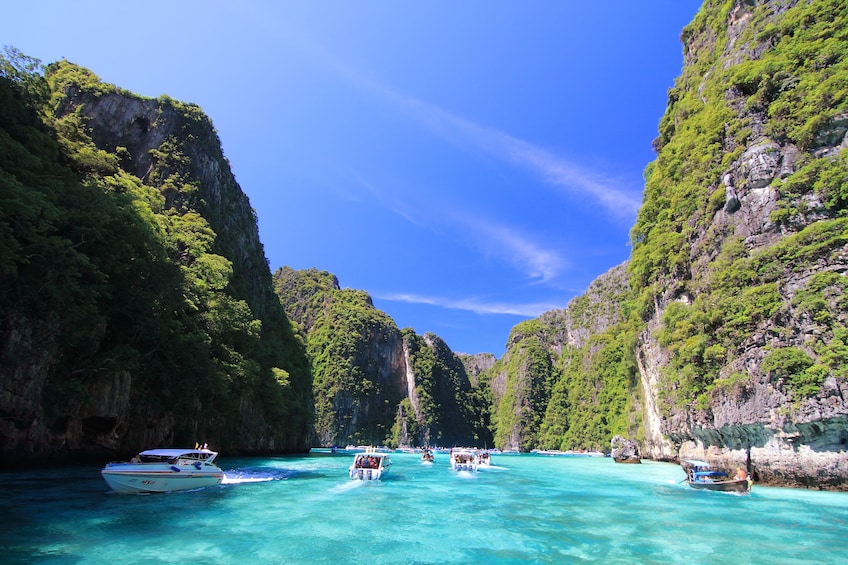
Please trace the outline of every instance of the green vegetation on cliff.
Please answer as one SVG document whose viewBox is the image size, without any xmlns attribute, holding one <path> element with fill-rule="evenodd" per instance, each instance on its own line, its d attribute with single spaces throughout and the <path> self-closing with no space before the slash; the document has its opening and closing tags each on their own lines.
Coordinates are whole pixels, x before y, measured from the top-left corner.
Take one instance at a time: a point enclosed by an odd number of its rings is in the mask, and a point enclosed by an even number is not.
<svg viewBox="0 0 848 565">
<path fill-rule="evenodd" d="M 446 446 L 467 445 L 491 445 L 491 437 L 488 433 L 488 406 L 480 388 L 472 387 L 460 360 L 441 339 L 433 334 L 419 336 L 409 327 L 403 330 L 404 343 L 409 355 L 410 366 L 415 378 L 415 395 L 418 400 L 418 421 L 415 425 L 419 433 L 412 445 Z M 398 420 L 397 425 L 399 431 L 402 422 Z"/>
<path fill-rule="evenodd" d="M 461 360 L 434 334 L 419 336 L 410 328 L 399 330 L 391 318 L 374 307 L 369 295 L 362 291 L 339 288 L 338 280 L 330 273 L 313 269 L 296 271 L 284 266 L 274 273 L 274 287 L 289 315 L 297 324 L 307 344 L 312 367 L 316 413 L 316 431 L 320 445 L 374 444 L 419 446 L 483 444 L 492 442 L 488 432 L 488 411 L 482 389 L 472 387 Z"/>
<path fill-rule="evenodd" d="M 669 409 L 696 401 L 699 407 L 709 406 L 712 390 L 740 377 L 727 370 L 745 343 L 763 331 L 781 334 L 783 322 L 794 309 L 813 307 L 820 313 L 811 319 L 819 337 L 803 346 L 812 364 L 802 376 L 784 381 L 796 395 L 807 396 L 817 392 L 827 373 L 846 374 L 839 357 L 821 354 L 845 329 L 845 318 L 838 315 L 844 286 L 841 278 L 810 276 L 846 245 L 845 203 L 848 192 L 848 150 L 824 154 L 818 149 L 840 143 L 848 102 L 848 5 L 837 0 L 798 3 L 780 15 L 772 3 L 757 5 L 727 1 L 708 1 L 683 34 L 688 65 L 669 94 L 668 108 L 661 122 L 657 160 L 648 167 L 644 203 L 632 232 L 634 246 L 630 270 L 635 291 L 641 295 L 641 311 L 647 320 L 657 303 L 675 295 L 693 298 L 667 304 L 657 339 L 672 354 L 664 383 Z M 775 246 L 760 246 L 723 232 L 709 223 L 725 203 L 725 176 L 730 170 L 738 191 L 749 189 L 751 174 L 742 155 L 746 148 L 760 144 L 769 159 L 784 159 L 779 147 L 793 146 L 799 150 L 793 172 L 771 184 L 779 193 L 778 205 L 769 218 L 787 234 Z M 783 282 L 800 274 L 807 282 L 794 299 Z M 706 269 L 695 263 L 707 253 L 716 255 Z"/>
<path fill-rule="evenodd" d="M 5 350 L 3 382 L 14 382 L 30 370 L 43 374 L 43 390 L 29 406 L 2 407 L 2 414 L 14 421 L 35 418 L 46 420 L 41 441 L 49 442 L 50 435 L 66 436 L 72 427 L 81 426 L 85 438 L 72 439 L 81 451 L 94 451 L 93 443 L 111 443 L 116 449 L 133 450 L 153 444 L 207 442 L 225 450 L 301 450 L 308 446 L 311 412 L 306 358 L 271 290 L 269 271 L 265 294 L 251 294 L 255 277 L 234 260 L 237 232 L 228 233 L 229 243 L 221 238 L 207 219 L 212 208 L 199 195 L 200 182 L 188 157 L 176 146 L 223 156 L 211 125 L 196 107 L 168 102 L 173 120 L 183 120 L 183 132 L 156 149 L 147 179 L 140 179 L 125 148 L 107 143 L 87 108 L 102 96 L 115 95 L 117 100 L 143 100 L 99 81 L 91 72 L 66 62 L 51 64 L 42 76 L 39 63 L 9 48 L 0 62 L 0 223 L 0 309 Z M 125 393 L 117 390 L 124 374 L 132 380 Z M 245 229 L 257 230 L 251 215 Z M 198 147 L 198 138 L 215 147 Z M 13 437 L 3 444 L 15 450 Z M 241 251 L 261 255 L 261 248 Z"/>
<path fill-rule="evenodd" d="M 306 344 L 311 366 L 316 417 L 315 430 L 320 445 L 383 444 L 390 442 L 397 407 L 406 392 L 397 378 L 398 366 L 395 349 L 400 341 L 400 333 L 392 319 L 374 307 L 369 295 L 361 290 L 340 289 L 335 275 L 315 269 L 297 271 L 285 266 L 277 270 L 273 277 L 275 290 L 287 312 L 298 326 Z"/>
<path fill-rule="evenodd" d="M 592 337 L 582 348 L 568 349 L 561 358 L 562 376 L 553 387 L 550 401 L 547 406 L 538 444 L 541 448 L 567 450 L 587 449 L 608 450 L 611 438 L 618 434 L 634 438 L 639 437 L 639 419 L 635 400 L 638 396 L 639 384 L 634 355 L 635 335 L 624 324 Z"/>
<path fill-rule="evenodd" d="M 640 419 L 638 412 L 640 390 L 634 353 L 637 332 L 633 323 L 624 318 L 629 309 L 626 266 L 622 265 L 597 278 L 584 295 L 571 300 L 566 309 L 547 312 L 539 318 L 520 323 L 512 329 L 506 355 L 480 377 L 493 391 L 494 414 L 492 423 L 496 446 L 516 449 L 608 449 L 610 441 L 617 433 L 637 437 Z"/>
</svg>

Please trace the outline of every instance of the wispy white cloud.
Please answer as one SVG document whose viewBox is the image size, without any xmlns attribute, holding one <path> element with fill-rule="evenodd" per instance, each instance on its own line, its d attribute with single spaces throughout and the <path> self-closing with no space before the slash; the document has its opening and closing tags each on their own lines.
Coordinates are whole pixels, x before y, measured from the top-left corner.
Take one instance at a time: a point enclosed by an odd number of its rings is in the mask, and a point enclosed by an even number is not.
<svg viewBox="0 0 848 565">
<path fill-rule="evenodd" d="M 529 237 L 508 226 L 487 221 L 480 217 L 463 216 L 455 214 L 453 218 L 466 229 L 471 236 L 486 253 L 497 256 L 511 263 L 528 278 L 533 279 L 540 283 L 548 283 L 555 279 L 566 265 L 567 261 L 561 254 L 554 250 L 543 246 Z"/>
<path fill-rule="evenodd" d="M 486 255 L 511 264 L 524 277 L 538 283 L 548 283 L 555 280 L 569 263 L 561 252 L 542 243 L 508 224 L 498 223 L 479 214 L 469 214 L 465 208 L 451 205 L 446 196 L 440 197 L 435 208 L 431 203 L 419 201 L 413 204 L 405 201 L 394 192 L 380 189 L 378 185 L 355 173 L 356 182 L 367 191 L 376 202 L 413 225 L 443 235 L 452 232 L 455 240 L 474 247 Z"/>
<path fill-rule="evenodd" d="M 544 183 L 569 196 L 585 197 L 598 202 L 611 216 L 630 218 L 637 212 L 640 205 L 640 195 L 633 191 L 620 187 L 623 183 L 607 174 L 584 167 L 567 158 L 493 128 L 483 126 L 416 98 L 400 94 L 389 87 L 365 80 L 350 72 L 343 73 L 358 84 L 394 102 L 430 130 L 458 146 L 479 150 L 523 168 L 538 176 Z"/>
<path fill-rule="evenodd" d="M 474 298 L 454 299 L 406 293 L 387 293 L 383 294 L 374 294 L 375 298 L 388 301 L 415 304 L 425 304 L 450 309 L 468 311 L 480 314 L 502 314 L 523 316 L 532 318 L 539 316 L 543 313 L 556 308 L 563 308 L 562 304 L 542 303 L 514 303 L 491 301 L 485 301 Z"/>
<path fill-rule="evenodd" d="M 447 111 L 440 107 L 412 96 L 403 94 L 385 84 L 367 77 L 357 69 L 344 64 L 319 45 L 299 35 L 292 29 L 293 36 L 299 38 L 296 43 L 324 67 L 361 89 L 392 102 L 430 130 L 452 143 L 467 149 L 484 151 L 493 156 L 529 171 L 549 186 L 568 196 L 588 198 L 598 203 L 610 216 L 632 221 L 641 203 L 640 187 L 632 186 L 612 176 L 606 171 L 595 170 L 568 158 L 494 128 L 487 127 Z"/>
<path fill-rule="evenodd" d="M 494 156 L 524 168 L 541 178 L 543 182 L 570 196 L 583 196 L 596 201 L 610 214 L 617 217 L 631 217 L 637 212 L 640 205 L 640 196 L 620 187 L 621 182 L 603 173 L 586 168 L 566 158 L 495 129 L 486 127 L 450 113 L 438 107 L 414 98 L 399 95 L 381 86 L 380 91 L 395 100 L 431 130 L 456 144 L 482 150 Z"/>
</svg>

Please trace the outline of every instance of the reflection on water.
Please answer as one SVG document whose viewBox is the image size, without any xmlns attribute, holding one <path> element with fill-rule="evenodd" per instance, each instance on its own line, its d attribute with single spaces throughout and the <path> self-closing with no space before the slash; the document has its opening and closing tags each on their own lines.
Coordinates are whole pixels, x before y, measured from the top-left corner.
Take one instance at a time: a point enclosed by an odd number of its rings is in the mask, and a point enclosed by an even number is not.
<svg viewBox="0 0 848 565">
<path fill-rule="evenodd" d="M 848 537 L 848 494 L 755 487 L 750 496 L 694 491 L 679 481 L 684 477 L 679 466 L 668 464 L 617 465 L 608 459 L 502 455 L 493 457 L 493 466 L 474 473 L 450 471 L 447 455 L 437 454 L 434 464 L 423 464 L 417 454 L 391 454 L 394 465 L 383 481 L 351 481 L 346 474 L 353 455 L 325 453 L 296 457 L 217 459 L 227 476 L 221 485 L 193 491 L 140 496 L 112 494 L 95 467 L 84 466 L 0 474 L 0 560 L 4 563 L 492 563 L 845 563 L 845 541 Z"/>
</svg>

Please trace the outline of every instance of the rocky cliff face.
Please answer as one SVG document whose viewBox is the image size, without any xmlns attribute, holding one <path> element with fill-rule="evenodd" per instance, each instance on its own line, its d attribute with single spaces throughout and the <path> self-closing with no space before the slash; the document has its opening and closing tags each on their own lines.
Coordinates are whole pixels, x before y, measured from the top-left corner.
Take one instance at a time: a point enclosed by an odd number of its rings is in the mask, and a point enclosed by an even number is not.
<svg viewBox="0 0 848 565">
<path fill-rule="evenodd" d="M 622 306 L 629 291 L 627 267 L 625 262 L 594 280 L 584 295 L 574 298 L 564 309 L 547 312 L 537 319 L 522 323 L 512 329 L 506 354 L 481 376 L 491 390 L 495 445 L 501 448 L 527 451 L 535 448 L 556 449 L 606 449 L 609 444 L 608 434 L 631 432 L 628 426 L 613 431 L 610 427 L 612 417 L 605 421 L 590 421 L 594 415 L 610 410 L 610 400 L 597 395 L 597 391 L 608 384 L 608 393 L 614 396 L 631 394 L 632 385 L 612 385 L 611 376 L 594 369 L 597 364 L 608 364 L 616 356 L 610 354 L 610 342 L 624 344 L 624 339 L 598 340 L 597 336 L 607 334 L 624 320 Z"/>
<path fill-rule="evenodd" d="M 25 268 L 3 272 L 2 331 L 1 455 L 11 460 L 83 457 L 110 458 L 152 446 L 207 442 L 222 451 L 245 453 L 303 451 L 311 444 L 311 388 L 305 355 L 296 342 L 272 286 L 253 211 L 231 173 L 212 125 L 197 107 L 162 98 L 146 99 L 103 83 L 87 70 L 65 62 L 52 64 L 45 76 L 31 75 L 25 79 L 51 95 L 49 100 L 21 94 L 28 109 L 50 104 L 48 124 L 25 124 L 31 131 L 44 130 L 38 144 L 19 122 L 15 151 L 42 157 L 19 165 L 3 161 L 4 172 L 24 191 L 41 221 L 28 224 L 22 215 L 11 235 L 26 248 L 43 247 L 36 261 L 12 255 L 9 262 Z M 22 110 L 3 104 L 3 122 L 18 120 Z"/>
<path fill-rule="evenodd" d="M 644 202 L 632 232 L 634 252 L 628 265 L 603 276 L 565 309 L 515 327 L 506 355 L 488 375 L 497 407 L 498 439 L 514 447 L 529 444 L 553 448 L 604 447 L 596 431 L 639 438 L 644 457 L 673 461 L 694 456 L 728 468 L 747 467 L 760 483 L 848 489 L 848 432 L 846 425 L 848 362 L 847 264 L 848 126 L 848 41 L 843 31 L 848 24 L 848 7 L 842 2 L 826 0 L 811 3 L 788 0 L 707 0 L 693 22 L 683 32 L 685 66 L 672 89 L 655 144 L 658 159 L 647 167 Z M 541 345 L 537 357 L 554 365 L 509 362 L 523 355 L 529 335 Z M 548 405 L 538 431 L 533 428 L 534 396 Z"/>
<path fill-rule="evenodd" d="M 297 271 L 284 266 L 274 274 L 275 288 L 286 310 L 302 331 L 312 363 L 316 412 L 316 434 L 321 445 L 382 444 L 414 446 L 474 443 L 482 425 L 479 404 L 472 396 L 472 386 L 460 360 L 439 337 L 431 334 L 419 336 L 410 329 L 399 330 L 392 319 L 374 307 L 370 297 L 362 291 L 340 288 L 336 276 L 314 269 Z"/>
<path fill-rule="evenodd" d="M 677 175 L 678 182 L 700 182 L 708 197 L 689 212 L 671 209 L 685 225 L 687 255 L 678 268 L 653 271 L 666 288 L 655 293 L 654 312 L 640 338 L 638 357 L 643 390 L 647 401 L 645 454 L 656 459 L 703 458 L 728 466 L 747 466 L 762 483 L 845 489 L 848 481 L 848 441 L 844 339 L 846 322 L 845 282 L 848 254 L 843 193 L 848 172 L 846 92 L 830 77 L 846 76 L 844 24 L 848 22 L 845 5 L 837 2 L 739 1 L 708 2 L 684 34 L 686 67 L 672 92 L 657 144 L 659 153 L 646 189 L 646 208 L 657 205 L 664 196 L 653 190 Z M 698 127 L 717 116 L 722 120 L 711 169 L 690 165 L 688 171 L 668 166 L 689 128 Z M 669 402 L 670 388 L 685 388 L 681 373 L 699 367 L 708 377 L 698 397 Z M 683 360 L 684 348 L 663 338 L 675 333 L 682 339 L 705 341 L 698 363 Z M 696 331 L 683 331 L 678 319 L 692 320 L 722 312 L 715 306 L 725 300 L 736 305 Z M 649 246 L 652 235 L 640 222 L 634 230 Z M 710 348 L 718 356 L 715 368 L 705 360 Z M 729 289 L 723 277 L 732 278 L 738 289 Z"/>
</svg>

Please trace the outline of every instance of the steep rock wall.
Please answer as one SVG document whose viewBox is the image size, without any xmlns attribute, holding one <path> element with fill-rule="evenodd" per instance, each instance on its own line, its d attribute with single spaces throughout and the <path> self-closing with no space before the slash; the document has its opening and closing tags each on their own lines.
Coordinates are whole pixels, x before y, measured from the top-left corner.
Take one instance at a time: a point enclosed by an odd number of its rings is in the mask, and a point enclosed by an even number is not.
<svg viewBox="0 0 848 565">
<path fill-rule="evenodd" d="M 391 318 L 375 308 L 369 295 L 362 291 L 340 288 L 336 277 L 318 269 L 295 270 L 284 266 L 274 273 L 274 286 L 289 315 L 298 324 L 308 345 L 315 388 L 316 434 L 320 445 L 377 444 L 387 443 L 407 446 L 472 443 L 478 432 L 480 416 L 471 408 L 478 403 L 470 399 L 472 387 L 461 361 L 439 337 L 432 334 L 420 336 L 410 329 L 399 330 Z"/>
<path fill-rule="evenodd" d="M 680 219 L 687 237 L 687 267 L 653 271 L 662 280 L 654 297 L 653 314 L 641 338 L 637 354 L 646 405 L 644 452 L 654 459 L 703 458 L 727 467 L 746 466 L 762 483 L 837 489 L 848 489 L 846 375 L 832 352 L 839 349 L 847 318 L 844 298 L 848 251 L 840 218 L 845 204 L 832 196 L 848 174 L 845 97 L 836 87 L 822 87 L 829 105 L 811 97 L 813 90 L 844 71 L 844 57 L 811 64 L 795 57 L 801 52 L 822 53 L 799 39 L 815 28 L 817 40 L 846 53 L 845 37 L 835 38 L 848 16 L 845 6 L 837 2 L 740 1 L 708 1 L 683 35 L 686 66 L 671 94 L 658 141 L 659 157 L 649 176 L 644 216 L 666 195 L 654 192 L 652 185 L 674 186 L 661 179 L 681 138 L 709 113 L 724 115 L 724 133 L 716 145 L 720 166 L 698 174 L 710 200 Z M 668 342 L 668 335 L 681 334 L 680 313 L 703 313 L 707 320 L 732 291 L 720 277 L 737 277 L 748 268 L 750 273 L 738 282 L 743 298 L 732 311 L 686 339 L 703 339 L 721 354 L 721 365 L 714 369 L 699 361 L 709 377 L 700 397 L 669 404 L 668 399 L 687 386 L 680 375 L 698 364 L 681 359 L 687 346 Z M 816 367 L 815 387 L 802 390 L 802 378 L 814 379 L 812 372 L 774 363 L 775 353 L 791 351 Z M 652 238 L 641 222 L 636 226 L 637 249 Z M 722 326 L 735 328 L 730 339 Z M 693 182 L 682 173 L 679 182 Z"/>
<path fill-rule="evenodd" d="M 162 98 L 153 101 L 105 84 L 88 71 L 66 62 L 51 64 L 46 75 L 31 79 L 52 90 L 52 100 L 29 100 L 28 107 L 49 103 L 53 113 L 42 127 L 58 149 L 40 159 L 44 171 L 29 171 L 49 181 L 31 184 L 21 175 L 33 201 L 67 224 L 40 222 L 38 235 L 50 241 L 68 241 L 77 265 L 86 265 L 85 276 L 66 268 L 62 275 L 73 281 L 74 297 L 62 296 L 68 284 L 41 276 L 38 285 L 58 299 L 30 303 L 26 293 L 3 286 L 6 297 L 20 296 L 2 316 L 2 391 L 0 395 L 0 456 L 16 461 L 85 458 L 113 458 L 145 447 L 207 441 L 221 451 L 253 453 L 303 451 L 310 445 L 309 407 L 311 396 L 305 357 L 298 349 L 281 306 L 273 293 L 253 211 L 230 171 L 211 123 L 197 107 Z M 200 318 L 185 307 L 186 297 L 179 296 L 182 258 L 168 256 L 171 240 L 162 232 L 165 214 L 159 203 L 160 194 L 171 219 L 200 211 L 213 230 L 203 235 L 214 239 L 215 264 L 230 280 L 216 295 L 237 308 L 244 302 L 250 311 L 243 314 L 261 323 L 262 333 L 245 340 L 235 355 L 256 356 L 240 382 L 231 386 L 232 398 L 220 393 L 221 374 L 208 379 L 191 361 L 200 359 L 211 368 L 230 344 L 224 331 L 202 344 L 204 328 L 191 337 L 182 333 Z M 62 250 L 59 254 L 28 262 L 28 273 L 18 271 L 18 281 L 63 268 Z M 186 345 L 184 372 L 173 360 L 180 357 L 178 342 Z M 155 296 L 157 282 L 168 295 Z M 197 372 L 189 383 L 183 382 L 190 370 Z"/>
</svg>

